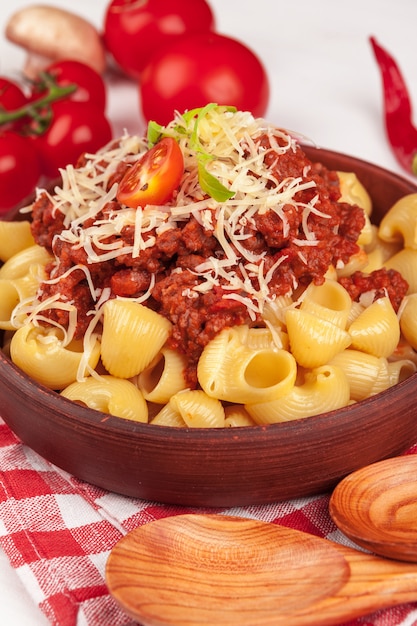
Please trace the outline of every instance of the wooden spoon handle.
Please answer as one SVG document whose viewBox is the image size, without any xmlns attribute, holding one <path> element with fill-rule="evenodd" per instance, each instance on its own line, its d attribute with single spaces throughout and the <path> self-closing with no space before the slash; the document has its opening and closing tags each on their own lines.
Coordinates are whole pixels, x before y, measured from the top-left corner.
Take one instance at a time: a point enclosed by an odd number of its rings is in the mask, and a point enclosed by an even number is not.
<svg viewBox="0 0 417 626">
<path fill-rule="evenodd" d="M 298 615 L 293 625 L 299 625 L 319 623 L 324 625 L 337 624 L 343 621 L 365 615 L 378 610 L 414 601 L 417 599 L 417 565 L 398 561 L 380 558 L 370 554 L 360 552 L 338 544 L 333 544 L 334 549 L 344 556 L 350 568 L 350 574 L 344 585 L 339 589 L 337 593 L 316 604 L 309 609 L 315 613 L 316 622 L 307 620 L 307 616 Z"/>
</svg>

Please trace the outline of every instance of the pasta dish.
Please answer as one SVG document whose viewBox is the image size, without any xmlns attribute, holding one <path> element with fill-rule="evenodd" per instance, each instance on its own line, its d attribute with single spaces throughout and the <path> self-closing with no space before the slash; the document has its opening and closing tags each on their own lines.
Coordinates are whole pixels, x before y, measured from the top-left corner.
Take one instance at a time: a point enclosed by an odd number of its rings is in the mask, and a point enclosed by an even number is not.
<svg viewBox="0 0 417 626">
<path fill-rule="evenodd" d="M 371 221 L 372 205 L 367 191 L 353 173 L 332 171 L 308 159 L 295 135 L 242 111 L 212 105 L 177 115 L 165 128 L 151 122 L 147 137 L 125 135 L 96 153 L 83 155 L 76 167 L 68 166 L 53 191 L 39 190 L 35 202 L 25 209 L 28 221 L 0 223 L 0 247 L 3 264 L 0 270 L 0 326 L 5 332 L 4 348 L 15 364 L 40 383 L 72 400 L 119 417 L 160 425 L 196 427 L 245 426 L 298 419 L 346 406 L 390 387 L 416 370 L 417 314 L 416 240 L 410 221 L 416 222 L 417 196 L 402 198 L 376 226 Z M 173 182 L 164 197 L 157 195 L 166 184 L 161 178 L 156 197 L 151 195 L 152 178 L 133 190 L 131 182 L 152 156 L 151 172 L 165 159 L 162 146 L 178 152 L 167 171 Z"/>
</svg>

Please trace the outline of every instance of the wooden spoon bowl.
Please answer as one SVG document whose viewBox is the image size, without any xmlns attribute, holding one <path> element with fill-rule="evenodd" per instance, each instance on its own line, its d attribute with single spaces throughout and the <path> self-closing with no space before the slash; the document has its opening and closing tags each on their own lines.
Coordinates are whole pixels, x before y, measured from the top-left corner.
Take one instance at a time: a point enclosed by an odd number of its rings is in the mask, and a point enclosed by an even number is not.
<svg viewBox="0 0 417 626">
<path fill-rule="evenodd" d="M 404 456 L 377 462 L 354 472 L 341 481 L 334 490 L 330 500 L 329 508 L 331 516 L 342 532 L 358 545 L 377 554 L 396 559 L 417 562 L 417 454 Z"/>
<path fill-rule="evenodd" d="M 124 610 L 144 626 L 212 626 L 217 623 L 226 626 L 275 626 L 332 625 L 385 608 L 417 599 L 417 566 L 397 561 L 386 560 L 292 529 L 251 519 L 214 515 L 195 515 L 189 514 L 165 518 L 145 525 L 129 533 L 115 545 L 107 561 L 106 578 L 109 591 Z"/>
</svg>

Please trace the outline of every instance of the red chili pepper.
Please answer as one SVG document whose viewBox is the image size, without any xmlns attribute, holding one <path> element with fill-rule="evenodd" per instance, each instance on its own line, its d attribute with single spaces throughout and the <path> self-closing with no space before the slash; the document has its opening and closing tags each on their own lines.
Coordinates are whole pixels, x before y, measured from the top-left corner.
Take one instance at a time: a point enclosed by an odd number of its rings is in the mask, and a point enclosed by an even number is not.
<svg viewBox="0 0 417 626">
<path fill-rule="evenodd" d="M 417 175 L 417 128 L 413 125 L 412 114 L 412 107 L 408 89 L 397 63 L 389 53 L 377 43 L 374 37 L 369 37 L 381 74 L 383 86 L 385 124 L 387 135 L 393 152 L 398 161 L 407 171 Z"/>
</svg>

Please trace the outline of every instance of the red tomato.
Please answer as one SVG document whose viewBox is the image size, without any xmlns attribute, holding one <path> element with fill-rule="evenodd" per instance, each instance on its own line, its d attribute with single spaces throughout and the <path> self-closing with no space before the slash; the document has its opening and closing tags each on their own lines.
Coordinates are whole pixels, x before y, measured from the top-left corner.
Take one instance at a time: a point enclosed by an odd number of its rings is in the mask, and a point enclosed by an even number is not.
<svg viewBox="0 0 417 626">
<path fill-rule="evenodd" d="M 149 0 L 145 1 L 131 0 L 112 0 L 107 8 L 104 24 L 104 40 L 107 48 L 121 68 L 127 73 L 137 78 L 153 53 L 160 48 L 185 33 L 210 30 L 214 28 L 214 17 L 211 9 L 206 0 Z"/>
<path fill-rule="evenodd" d="M 68 100 L 62 100 L 53 104 L 52 109 L 53 119 L 45 133 L 37 136 L 33 139 L 40 155 L 43 174 L 49 177 L 54 177 L 58 175 L 58 168 L 64 167 L 68 164 L 75 164 L 84 151 L 94 152 L 109 142 L 112 136 L 111 127 L 103 112 L 91 103 L 76 102 Z"/>
<path fill-rule="evenodd" d="M 256 55 L 248 48 L 237 40 L 215 33 L 200 33 L 183 36 L 154 55 L 142 74 L 139 88 L 143 115 L 147 121 L 154 120 L 161 124 L 166 124 L 172 119 L 175 110 L 182 111 L 204 106 L 212 101 L 220 105 L 234 106 L 239 110 L 251 111 L 256 117 L 265 115 L 269 98 L 269 84 L 265 69 Z"/>
<path fill-rule="evenodd" d="M 184 164 L 182 152 L 178 144 L 173 138 L 168 137 L 162 139 L 152 148 L 145 153 L 126 173 L 119 184 L 117 198 L 119 202 L 132 208 L 143 207 L 147 205 L 159 205 L 169 201 L 179 184 L 184 170 Z"/>
<path fill-rule="evenodd" d="M 0 110 L 11 111 L 17 110 L 27 104 L 28 100 L 26 96 L 18 84 L 4 77 L 0 77 Z M 23 126 L 28 121 L 26 117 L 12 122 L 7 123 L 7 128 L 11 129 L 13 128 L 17 130 Z M 5 124 L 2 128 L 6 128 Z"/>
<path fill-rule="evenodd" d="M 6 109 L 4 110 L 11 111 L 17 109 L 23 106 L 27 103 L 27 98 L 18 84 L 4 77 L 0 77 L 0 107 Z"/>
<path fill-rule="evenodd" d="M 77 90 L 70 95 L 68 99 L 81 102 L 89 102 L 94 104 L 104 112 L 106 105 L 106 91 L 105 84 L 101 76 L 92 68 L 85 64 L 75 60 L 60 60 L 48 66 L 44 71 L 52 76 L 58 85 L 63 86 L 67 86 L 73 84 L 77 85 Z M 41 77 L 35 83 L 32 90 L 32 99 L 38 99 L 45 91 L 45 85 Z"/>
<path fill-rule="evenodd" d="M 33 191 L 40 177 L 40 166 L 36 150 L 31 140 L 16 133 L 9 131 L 0 132 L 0 212 L 4 213 L 8 210 L 22 201 Z"/>
</svg>

